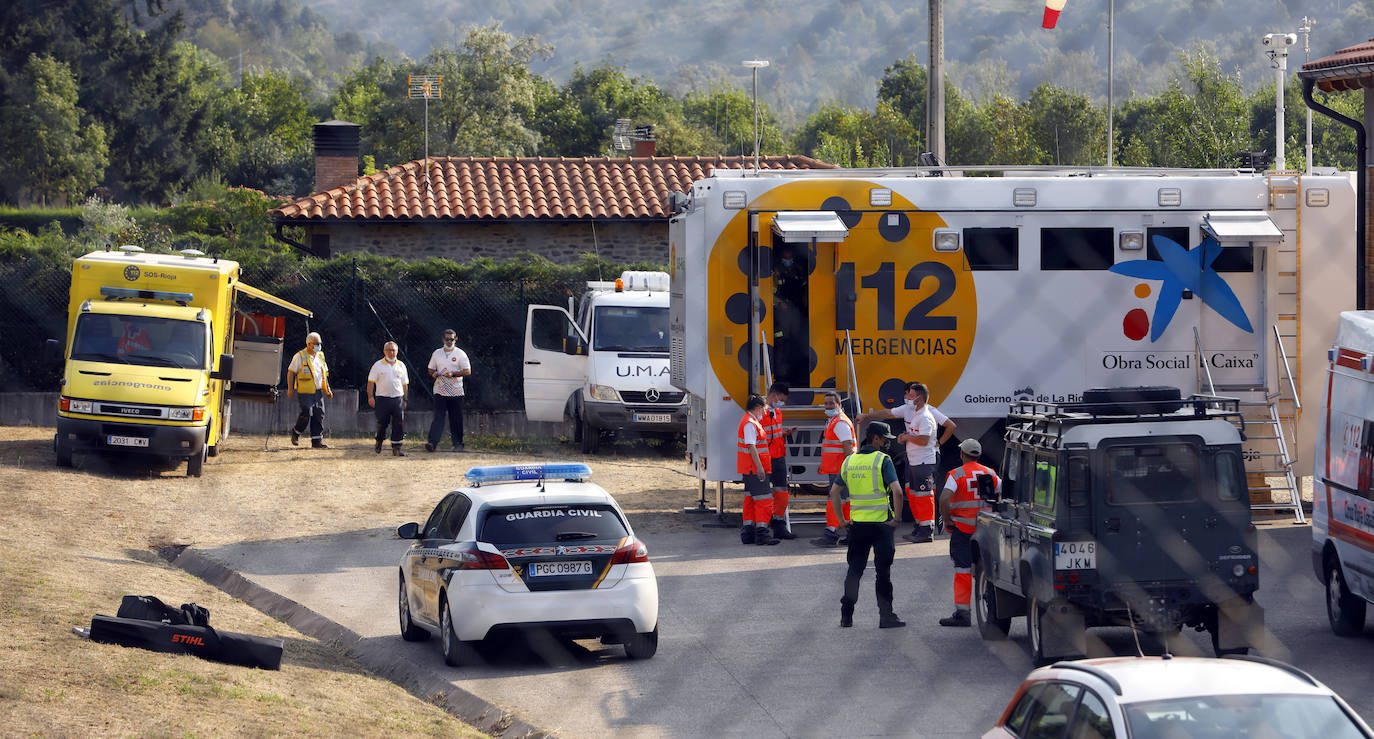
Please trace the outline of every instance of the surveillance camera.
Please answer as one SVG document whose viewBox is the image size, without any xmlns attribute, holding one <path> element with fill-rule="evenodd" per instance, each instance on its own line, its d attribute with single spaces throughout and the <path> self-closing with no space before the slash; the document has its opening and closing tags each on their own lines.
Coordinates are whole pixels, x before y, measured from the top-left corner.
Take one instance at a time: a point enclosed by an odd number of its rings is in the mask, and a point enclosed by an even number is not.
<svg viewBox="0 0 1374 739">
<path fill-rule="evenodd" d="M 1271 33 L 1262 37 L 1261 42 L 1264 46 L 1274 46 L 1285 47 L 1294 45 L 1297 41 L 1296 34 L 1291 33 L 1287 34 L 1275 33 Z"/>
</svg>

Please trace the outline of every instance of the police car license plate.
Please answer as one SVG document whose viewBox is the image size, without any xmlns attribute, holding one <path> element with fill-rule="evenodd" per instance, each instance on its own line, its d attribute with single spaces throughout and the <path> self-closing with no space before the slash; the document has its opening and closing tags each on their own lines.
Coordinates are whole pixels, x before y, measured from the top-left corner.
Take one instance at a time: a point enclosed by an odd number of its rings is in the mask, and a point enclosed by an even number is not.
<svg viewBox="0 0 1374 739">
<path fill-rule="evenodd" d="M 672 420 L 672 414 L 639 413 L 635 413 L 634 418 L 635 422 L 654 423 L 670 423 Z"/>
<path fill-rule="evenodd" d="M 577 561 L 530 563 L 529 572 L 532 577 L 578 575 L 592 575 L 592 563 L 588 561 Z"/>
<path fill-rule="evenodd" d="M 148 447 L 150 439 L 143 437 L 122 436 L 116 435 L 109 435 L 107 438 L 107 444 L 114 446 L 143 447 Z"/>
<path fill-rule="evenodd" d="M 1095 569 L 1096 542 L 1092 541 L 1055 542 L 1054 569 Z"/>
</svg>

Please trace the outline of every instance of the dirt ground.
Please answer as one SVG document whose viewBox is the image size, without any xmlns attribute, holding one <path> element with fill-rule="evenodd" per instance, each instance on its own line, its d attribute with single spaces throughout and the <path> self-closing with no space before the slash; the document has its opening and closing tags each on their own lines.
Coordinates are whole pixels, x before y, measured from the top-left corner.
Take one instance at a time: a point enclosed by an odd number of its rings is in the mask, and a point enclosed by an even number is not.
<svg viewBox="0 0 1374 739">
<path fill-rule="evenodd" d="M 330 439 L 331 450 L 292 446 L 286 436 L 239 435 L 226 441 L 219 456 L 207 461 L 202 479 L 184 477 L 185 464 L 170 470 L 78 453 L 75 469 L 56 469 L 51 448 L 52 428 L 0 427 L 0 506 L 5 522 L 0 538 L 0 718 L 5 734 L 64 735 L 458 735 L 473 731 L 444 712 L 387 682 L 369 677 L 335 645 L 318 643 L 163 562 L 153 551 L 167 545 L 213 546 L 261 538 L 304 537 L 422 521 L 445 491 L 461 485 L 468 467 L 536 459 L 588 461 L 594 471 L 593 480 L 614 494 L 641 534 L 697 525 L 698 519 L 677 513 L 697 502 L 697 485 L 677 450 L 620 442 L 596 458 L 585 458 L 569 443 L 508 452 L 501 440 L 469 439 L 468 452 L 428 452 L 412 444 L 404 458 L 375 454 L 369 439 Z M 281 672 L 250 670 L 175 656 L 89 643 L 70 633 L 98 613 L 113 615 L 123 594 L 155 595 L 174 605 L 194 601 L 209 608 L 216 628 L 286 639 L 286 652 Z"/>
</svg>

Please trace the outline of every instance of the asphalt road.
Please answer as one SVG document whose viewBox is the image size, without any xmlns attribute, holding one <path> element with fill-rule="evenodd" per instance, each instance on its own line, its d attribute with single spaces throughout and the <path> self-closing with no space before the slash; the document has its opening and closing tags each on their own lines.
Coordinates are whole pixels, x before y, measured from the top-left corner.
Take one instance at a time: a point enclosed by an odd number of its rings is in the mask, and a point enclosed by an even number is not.
<svg viewBox="0 0 1374 739">
<path fill-rule="evenodd" d="M 838 600 L 845 568 L 843 550 L 819 550 L 804 543 L 814 527 L 799 527 L 800 539 L 773 547 L 740 546 L 735 531 L 713 529 L 645 536 L 658 575 L 661 597 L 659 650 L 655 659 L 630 663 L 620 647 L 588 642 L 531 641 L 483 651 L 484 667 L 447 668 L 435 642 L 408 644 L 397 635 L 395 596 L 397 564 L 408 544 L 389 530 L 352 531 L 321 538 L 255 541 L 201 552 L 269 590 L 299 602 L 479 697 L 510 709 L 523 720 L 563 736 L 799 737 L 810 736 L 976 736 L 993 724 L 1030 665 L 1023 618 L 1014 619 L 1009 642 L 984 643 L 975 629 L 942 628 L 935 621 L 952 611 L 951 570 L 946 541 L 899 546 L 894 571 L 896 611 L 909 623 L 906 629 L 878 630 L 871 571 L 866 575 L 854 629 L 838 628 Z M 1258 599 L 1265 608 L 1269 641 L 1259 653 L 1294 663 L 1337 691 L 1374 724 L 1374 624 L 1358 639 L 1335 638 L 1326 622 L 1322 587 L 1310 569 L 1308 527 L 1261 528 L 1262 585 Z M 1129 629 L 1094 629 L 1091 656 L 1135 653 L 1135 642 Z M 1169 643 L 1172 653 L 1211 656 L 1208 636 L 1190 631 Z M 1144 652 L 1157 654 L 1162 646 L 1145 641 Z"/>
</svg>

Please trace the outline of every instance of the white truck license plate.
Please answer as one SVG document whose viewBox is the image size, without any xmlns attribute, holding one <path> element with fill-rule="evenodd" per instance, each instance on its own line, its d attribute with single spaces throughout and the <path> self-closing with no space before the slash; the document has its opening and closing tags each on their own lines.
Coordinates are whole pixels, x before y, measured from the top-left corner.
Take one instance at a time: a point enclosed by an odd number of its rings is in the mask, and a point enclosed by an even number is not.
<svg viewBox="0 0 1374 739">
<path fill-rule="evenodd" d="M 148 447 L 150 439 L 143 437 L 122 436 L 116 435 L 109 435 L 107 438 L 107 444 L 114 446 L 143 447 Z"/>
<path fill-rule="evenodd" d="M 577 561 L 530 563 L 529 572 L 532 577 L 577 575 L 592 575 L 592 563 L 588 561 Z"/>
<path fill-rule="evenodd" d="M 1096 541 L 1072 541 L 1068 542 L 1055 542 L 1054 564 L 1055 569 L 1095 569 Z"/>
<path fill-rule="evenodd" d="M 654 423 L 670 423 L 672 420 L 672 414 L 636 413 L 635 412 L 634 417 L 635 422 Z"/>
</svg>

